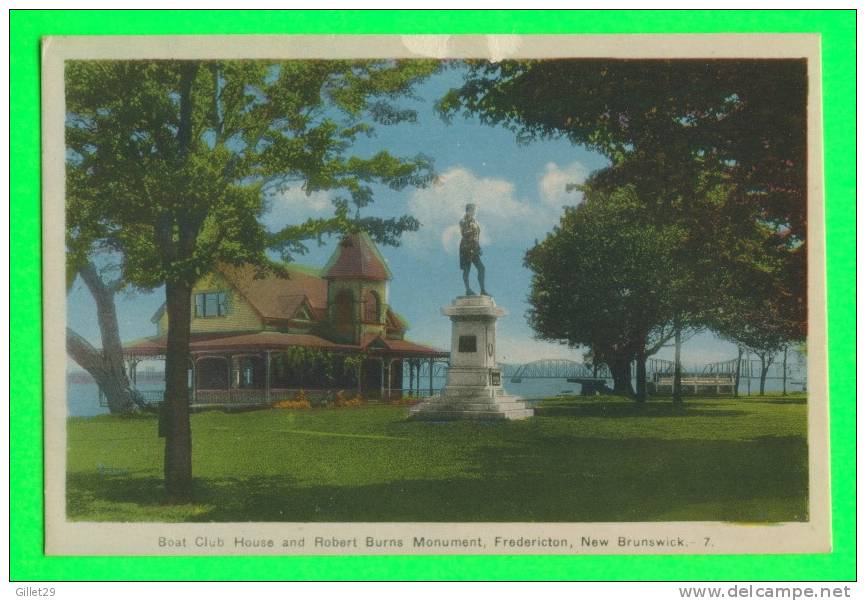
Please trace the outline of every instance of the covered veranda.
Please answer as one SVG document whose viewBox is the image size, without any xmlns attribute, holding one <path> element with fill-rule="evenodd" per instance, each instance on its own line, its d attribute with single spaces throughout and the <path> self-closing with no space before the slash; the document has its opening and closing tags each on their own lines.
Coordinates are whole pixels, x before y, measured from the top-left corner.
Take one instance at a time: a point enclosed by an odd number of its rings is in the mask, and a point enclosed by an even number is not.
<svg viewBox="0 0 866 601">
<path fill-rule="evenodd" d="M 340 392 L 346 397 L 360 396 L 366 400 L 388 402 L 410 396 L 425 396 L 435 394 L 434 375 L 438 368 L 448 363 L 448 352 L 405 340 L 391 340 L 377 336 L 357 345 L 335 343 L 314 335 L 273 332 L 256 332 L 247 334 L 223 335 L 193 335 L 190 345 L 189 383 L 191 404 L 198 406 L 221 405 L 261 405 L 298 397 L 301 392 L 312 401 L 330 400 Z M 138 364 L 144 360 L 165 359 L 165 337 L 150 337 L 133 342 L 123 347 L 130 379 L 136 386 Z M 326 363 L 301 364 L 293 359 L 299 349 L 315 351 L 312 356 L 329 358 Z M 144 395 L 148 402 L 162 401 L 161 394 L 152 392 Z"/>
</svg>

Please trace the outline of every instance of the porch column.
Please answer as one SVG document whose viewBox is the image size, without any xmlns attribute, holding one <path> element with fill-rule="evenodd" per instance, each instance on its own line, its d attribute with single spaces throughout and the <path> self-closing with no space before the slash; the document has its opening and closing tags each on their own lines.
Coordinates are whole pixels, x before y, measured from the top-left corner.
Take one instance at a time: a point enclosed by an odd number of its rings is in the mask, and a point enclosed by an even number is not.
<svg viewBox="0 0 866 601">
<path fill-rule="evenodd" d="M 236 387 L 235 373 L 237 373 L 236 366 L 236 357 L 229 354 L 227 357 L 226 361 L 228 373 L 227 389 L 228 397 L 228 402 L 233 401 L 235 396 L 233 392 Z"/>
<path fill-rule="evenodd" d="M 405 362 L 408 364 L 409 372 L 409 387 L 410 393 L 414 392 L 414 374 L 413 363 L 412 359 L 409 359 Z"/>
<path fill-rule="evenodd" d="M 385 359 L 380 357 L 380 401 L 385 399 Z"/>
<path fill-rule="evenodd" d="M 131 358 L 128 362 L 128 376 L 130 381 L 134 388 L 138 387 L 137 386 L 137 365 L 139 361 L 135 358 Z"/>
<path fill-rule="evenodd" d="M 391 397 L 391 393 L 393 384 L 392 377 L 392 369 L 393 359 L 388 359 L 386 363 L 387 367 L 387 374 L 385 378 L 386 386 L 386 393 L 387 399 L 390 403 Z"/>
<path fill-rule="evenodd" d="M 356 377 L 357 395 L 362 395 L 362 365 L 360 361 L 356 368 Z"/>
<path fill-rule="evenodd" d="M 266 402 L 270 403 L 271 397 L 271 351 L 265 351 L 265 396 Z"/>
<path fill-rule="evenodd" d="M 433 396 L 433 384 L 434 362 L 435 361 L 432 357 L 429 361 L 429 396 Z"/>
<path fill-rule="evenodd" d="M 192 380 L 191 393 L 191 402 L 194 403 L 196 402 L 197 383 L 197 372 L 196 368 L 197 362 L 197 358 L 193 355 L 191 358 L 191 376 Z"/>
</svg>

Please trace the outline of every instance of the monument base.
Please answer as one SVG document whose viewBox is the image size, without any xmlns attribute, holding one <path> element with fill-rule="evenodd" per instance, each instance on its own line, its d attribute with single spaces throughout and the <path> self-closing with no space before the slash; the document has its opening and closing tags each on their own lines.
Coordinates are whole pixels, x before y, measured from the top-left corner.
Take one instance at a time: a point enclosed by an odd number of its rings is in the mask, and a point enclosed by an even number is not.
<svg viewBox="0 0 866 601">
<path fill-rule="evenodd" d="M 409 419 L 434 421 L 455 420 L 516 420 L 531 417 L 534 412 L 518 397 L 508 394 L 501 385 L 501 373 L 495 362 L 495 323 L 497 318 L 505 314 L 504 310 L 496 306 L 492 297 L 478 295 L 458 297 L 453 304 L 442 309 L 443 314 L 450 317 L 452 322 L 452 336 L 451 365 L 448 371 L 446 386 L 440 396 L 430 397 L 410 409 Z"/>
<path fill-rule="evenodd" d="M 464 394 L 456 395 L 452 393 L 426 399 L 410 409 L 409 418 L 416 420 L 438 421 L 459 420 L 516 420 L 523 419 L 533 416 L 533 411 L 520 398 L 506 393 L 504 389 L 487 394 L 477 391 L 464 391 Z"/>
</svg>

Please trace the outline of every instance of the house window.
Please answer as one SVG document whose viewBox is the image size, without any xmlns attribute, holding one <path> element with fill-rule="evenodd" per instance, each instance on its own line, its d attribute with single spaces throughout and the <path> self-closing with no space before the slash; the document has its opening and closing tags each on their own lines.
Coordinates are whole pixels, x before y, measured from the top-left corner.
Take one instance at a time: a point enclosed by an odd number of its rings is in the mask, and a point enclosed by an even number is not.
<svg viewBox="0 0 866 601">
<path fill-rule="evenodd" d="M 195 295 L 195 317 L 210 317 L 223 316 L 228 314 L 228 296 L 226 292 L 214 292 L 210 293 L 199 293 Z"/>
<path fill-rule="evenodd" d="M 368 291 L 365 296 L 364 315 L 364 321 L 368 323 L 380 323 L 380 307 L 378 295 L 373 291 Z"/>
</svg>

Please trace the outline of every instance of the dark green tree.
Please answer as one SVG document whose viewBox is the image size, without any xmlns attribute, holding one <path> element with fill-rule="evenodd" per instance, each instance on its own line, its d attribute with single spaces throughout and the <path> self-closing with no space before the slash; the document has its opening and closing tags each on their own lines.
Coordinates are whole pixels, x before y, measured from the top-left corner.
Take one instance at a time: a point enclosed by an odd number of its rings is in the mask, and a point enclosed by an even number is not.
<svg viewBox="0 0 866 601">
<path fill-rule="evenodd" d="M 591 348 L 594 362 L 607 364 L 614 379 L 615 391 L 621 394 L 632 394 L 630 364 L 637 360 L 637 399 L 642 402 L 646 396 L 646 360 L 673 336 L 675 319 L 681 312 L 677 291 L 690 274 L 681 271 L 676 262 L 676 251 L 682 244 L 684 232 L 677 224 L 660 224 L 650 215 L 633 187 L 620 187 L 610 194 L 597 193 L 587 186 L 585 202 L 575 207 L 568 207 L 555 230 L 526 253 L 525 263 L 533 272 L 528 320 L 540 338 Z"/>
<path fill-rule="evenodd" d="M 303 251 L 303 240 L 351 228 L 350 203 L 359 210 L 373 201 L 373 184 L 399 189 L 430 182 L 433 170 L 425 156 L 402 159 L 383 151 L 365 157 L 352 153 L 357 137 L 373 135 L 374 125 L 413 120 L 415 114 L 399 107 L 395 101 L 438 66 L 422 61 L 73 61 L 66 64 L 68 237 L 71 255 L 82 254 L 98 243 L 120 254 L 122 279 L 129 286 L 146 289 L 164 286 L 168 319 L 165 398 L 163 420 L 165 438 L 165 482 L 170 498 L 188 498 L 192 480 L 191 441 L 187 379 L 190 333 L 190 294 L 194 282 L 217 262 L 257 264 L 263 271 L 280 269 L 265 253 L 269 246 L 289 253 Z M 339 192 L 333 218 L 289 224 L 279 232 L 267 232 L 260 222 L 268 194 L 294 182 L 309 192 L 332 190 Z M 384 240 L 393 240 L 402 228 L 417 227 L 417 221 L 353 221 L 367 227 Z"/>
<path fill-rule="evenodd" d="M 786 283 L 779 280 L 785 275 L 777 253 L 763 248 L 768 238 L 758 235 L 749 240 L 746 236 L 739 238 L 743 248 L 727 248 L 722 254 L 725 268 L 719 271 L 719 278 L 715 283 L 718 297 L 716 310 L 707 314 L 708 323 L 717 333 L 757 356 L 761 364 L 759 394 L 764 395 L 767 374 L 777 353 L 784 351 L 789 345 L 804 341 L 799 323 L 784 311 L 786 304 L 780 301 L 786 292 Z M 736 257 L 748 254 L 738 261 Z"/>
<path fill-rule="evenodd" d="M 571 60 L 472 62 L 462 86 L 449 92 L 439 104 L 446 117 L 461 113 L 513 129 L 521 142 L 546 137 L 563 137 L 605 155 L 612 164 L 594 175 L 594 187 L 611 190 L 623 185 L 632 185 L 658 214 L 711 228 L 702 200 L 719 184 L 730 187 L 725 200 L 730 216 L 746 228 L 767 224 L 766 235 L 778 255 L 785 288 L 776 302 L 787 320 L 796 322 L 802 335 L 806 329 L 806 64 L 804 60 L 647 60 L 579 59 Z"/>
</svg>

